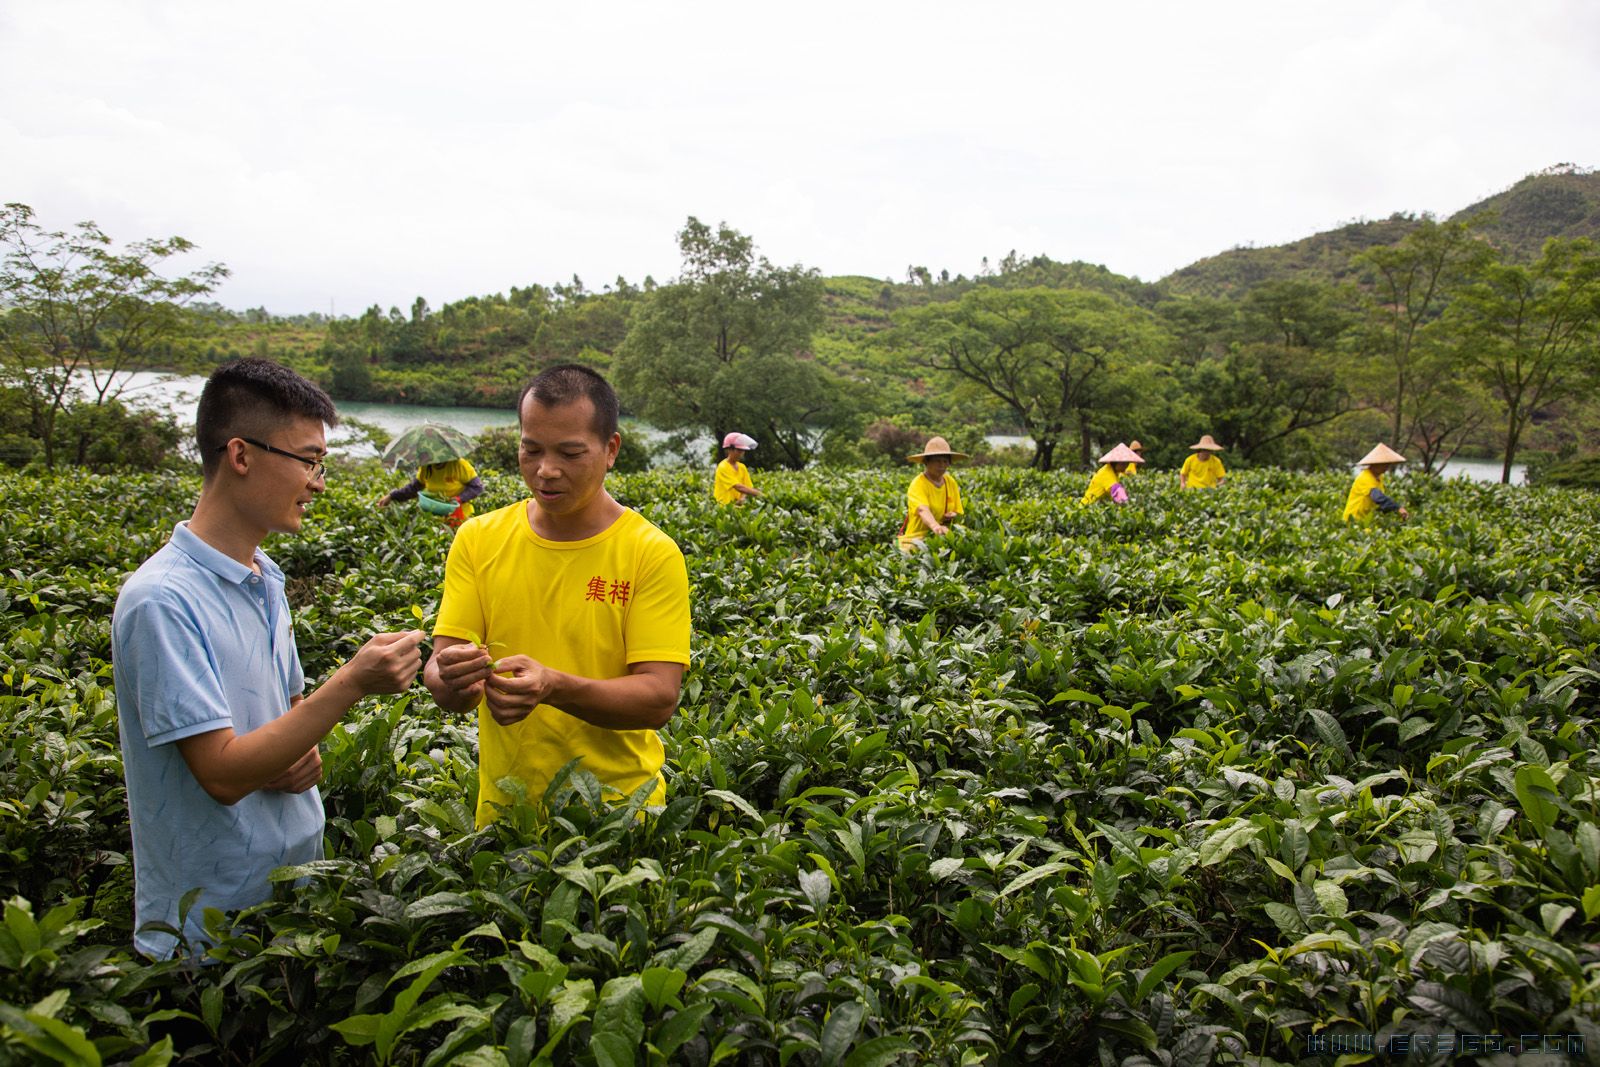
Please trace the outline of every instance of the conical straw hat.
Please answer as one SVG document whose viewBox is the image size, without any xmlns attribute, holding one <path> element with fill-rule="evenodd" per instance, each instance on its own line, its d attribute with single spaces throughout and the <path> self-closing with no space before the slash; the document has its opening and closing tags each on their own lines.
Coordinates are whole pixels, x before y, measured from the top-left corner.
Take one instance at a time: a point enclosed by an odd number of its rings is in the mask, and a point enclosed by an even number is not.
<svg viewBox="0 0 1600 1067">
<path fill-rule="evenodd" d="M 1141 464 L 1145 461 L 1127 445 L 1121 443 L 1097 461 L 1103 464 L 1122 463 L 1130 463 Z"/>
<path fill-rule="evenodd" d="M 1190 446 L 1191 451 L 1198 451 L 1202 450 L 1206 451 L 1217 452 L 1225 450 L 1223 446 L 1218 445 L 1210 434 L 1203 434 L 1199 442 Z"/>
<path fill-rule="evenodd" d="M 1357 466 L 1367 466 L 1375 464 L 1384 464 L 1403 463 L 1407 462 L 1404 457 L 1386 445 L 1380 442 L 1368 454 L 1358 461 Z"/>
<path fill-rule="evenodd" d="M 933 456 L 948 456 L 953 460 L 964 460 L 970 458 L 967 454 L 953 451 L 946 439 L 941 436 L 934 436 L 928 440 L 923 451 L 906 457 L 907 462 L 917 462 Z"/>
</svg>

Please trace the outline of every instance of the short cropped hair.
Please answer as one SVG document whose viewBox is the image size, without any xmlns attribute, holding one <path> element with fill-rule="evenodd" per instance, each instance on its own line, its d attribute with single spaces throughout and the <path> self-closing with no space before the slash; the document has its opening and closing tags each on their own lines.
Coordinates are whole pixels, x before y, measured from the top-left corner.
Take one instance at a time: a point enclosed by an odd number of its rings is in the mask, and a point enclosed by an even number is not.
<svg viewBox="0 0 1600 1067">
<path fill-rule="evenodd" d="M 196 437 L 205 476 L 209 478 L 219 466 L 221 451 L 229 440 L 240 437 L 264 438 L 297 417 L 315 418 L 332 427 L 339 421 L 333 401 L 320 387 L 293 371 L 269 359 L 250 357 L 223 364 L 210 375 L 201 393 L 196 418 Z"/>
<path fill-rule="evenodd" d="M 559 406 L 575 402 L 586 397 L 593 403 L 594 413 L 593 429 L 604 440 L 608 440 L 618 430 L 619 406 L 615 391 L 602 375 L 587 367 L 576 364 L 560 364 L 546 369 L 534 378 L 523 390 L 518 399 L 519 425 L 524 402 L 531 395 L 536 402 L 548 406 Z"/>
</svg>

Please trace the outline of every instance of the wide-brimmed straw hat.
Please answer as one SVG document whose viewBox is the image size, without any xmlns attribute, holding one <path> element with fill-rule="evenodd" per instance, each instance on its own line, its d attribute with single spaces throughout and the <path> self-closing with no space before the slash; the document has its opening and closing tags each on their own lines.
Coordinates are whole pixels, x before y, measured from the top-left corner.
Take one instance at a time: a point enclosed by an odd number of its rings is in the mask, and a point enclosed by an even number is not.
<svg viewBox="0 0 1600 1067">
<path fill-rule="evenodd" d="M 1135 451 L 1139 451 L 1143 449 L 1143 444 L 1138 440 L 1136 439 L 1128 443 L 1129 448 Z"/>
<path fill-rule="evenodd" d="M 1126 463 L 1141 464 L 1145 461 L 1126 444 L 1120 442 L 1115 448 L 1100 458 L 1098 462 L 1103 464 Z"/>
<path fill-rule="evenodd" d="M 1369 466 L 1375 464 L 1391 464 L 1407 462 L 1405 458 L 1397 452 L 1380 442 L 1368 454 L 1358 461 L 1357 466 Z"/>
<path fill-rule="evenodd" d="M 946 439 L 941 436 L 934 436 L 927 441 L 923 451 L 906 457 L 907 462 L 916 462 L 938 456 L 948 456 L 952 461 L 969 459 L 969 455 L 952 450 Z"/>
<path fill-rule="evenodd" d="M 1206 451 L 1217 452 L 1225 450 L 1223 446 L 1218 445 L 1210 434 L 1203 434 L 1199 442 L 1190 446 L 1190 451 Z"/>
</svg>

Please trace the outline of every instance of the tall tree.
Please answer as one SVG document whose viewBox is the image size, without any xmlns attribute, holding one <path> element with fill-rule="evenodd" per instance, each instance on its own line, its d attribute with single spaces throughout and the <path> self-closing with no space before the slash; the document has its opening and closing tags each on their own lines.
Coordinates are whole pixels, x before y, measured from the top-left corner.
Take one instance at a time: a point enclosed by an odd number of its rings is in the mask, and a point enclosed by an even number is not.
<svg viewBox="0 0 1600 1067">
<path fill-rule="evenodd" d="M 1212 432 L 1245 459 L 1261 462 L 1278 459 L 1283 445 L 1300 432 L 1324 425 L 1354 410 L 1354 404 L 1341 379 L 1339 366 L 1331 353 L 1319 353 L 1281 344 L 1257 341 L 1235 343 L 1225 357 L 1205 361 L 1188 371 L 1187 379 Z"/>
<path fill-rule="evenodd" d="M 935 304 L 897 313 L 894 342 L 910 350 L 916 363 L 956 380 L 970 383 L 1002 404 L 1036 445 L 1031 465 L 1043 471 L 1053 468 L 1060 443 L 1072 432 L 1078 437 L 1080 463 L 1089 466 L 1094 440 L 1096 409 L 1122 362 L 1143 356 L 1154 347 L 1159 332 L 1148 312 L 1102 293 L 1038 288 L 1018 290 L 979 286 L 952 303 Z"/>
<path fill-rule="evenodd" d="M 224 266 L 215 263 L 169 278 L 158 269 L 166 259 L 193 251 L 195 245 L 181 237 L 135 241 L 119 253 L 94 222 L 81 222 L 69 232 L 43 230 L 26 204 L 8 203 L 0 214 L 0 355 L 0 373 L 25 391 L 31 408 L 34 434 L 41 439 L 46 466 L 55 466 L 57 419 L 81 390 L 96 407 L 116 397 L 126 384 L 128 373 L 143 368 L 153 348 L 174 336 L 184 325 L 182 306 L 211 291 L 229 274 Z"/>
<path fill-rule="evenodd" d="M 1435 475 L 1467 443 L 1475 437 L 1493 414 L 1493 400 L 1483 385 L 1472 376 L 1470 368 L 1461 360 L 1459 349 L 1446 345 L 1430 345 L 1417 362 L 1415 371 L 1417 382 L 1416 400 L 1408 407 L 1407 424 L 1408 451 L 1415 450 L 1422 472 Z"/>
<path fill-rule="evenodd" d="M 1451 309 L 1451 323 L 1462 342 L 1462 354 L 1499 401 L 1505 415 L 1502 482 L 1509 482 L 1512 464 L 1528 423 L 1537 413 L 1600 386 L 1600 255 L 1591 239 L 1551 239 L 1546 243 L 1539 259 L 1530 266 L 1500 261 L 1483 269 L 1477 282 L 1463 290 Z"/>
<path fill-rule="evenodd" d="M 755 457 L 797 468 L 809 461 L 815 434 L 832 420 L 839 396 L 838 381 L 810 358 L 811 337 L 821 323 L 823 286 L 817 271 L 797 266 L 782 268 L 757 255 L 753 239 L 723 224 L 715 230 L 691 216 L 678 236 L 683 265 L 678 279 L 641 297 L 613 363 L 621 400 L 634 412 L 663 429 L 707 432 L 720 439 L 729 429 L 749 433 L 771 446 Z"/>
<path fill-rule="evenodd" d="M 1375 356 L 1387 381 L 1383 396 L 1392 418 L 1392 441 L 1405 441 L 1407 407 L 1416 399 L 1420 380 L 1415 367 L 1426 331 L 1432 329 L 1452 291 L 1475 273 L 1493 253 L 1489 246 L 1471 233 L 1477 219 L 1442 223 L 1425 216 L 1416 228 L 1394 245 L 1376 246 L 1356 255 L 1351 261 L 1365 273 L 1366 286 L 1364 346 Z"/>
<path fill-rule="evenodd" d="M 1163 303 L 1156 311 L 1175 333 L 1179 361 L 1175 375 L 1187 386 L 1188 400 L 1203 422 L 1202 431 L 1214 434 L 1243 458 L 1259 462 L 1281 460 L 1294 437 L 1335 420 L 1356 407 L 1347 383 L 1350 370 L 1342 348 L 1354 316 L 1351 297 L 1330 284 L 1306 278 L 1284 278 L 1258 284 L 1238 304 L 1194 298 Z"/>
</svg>

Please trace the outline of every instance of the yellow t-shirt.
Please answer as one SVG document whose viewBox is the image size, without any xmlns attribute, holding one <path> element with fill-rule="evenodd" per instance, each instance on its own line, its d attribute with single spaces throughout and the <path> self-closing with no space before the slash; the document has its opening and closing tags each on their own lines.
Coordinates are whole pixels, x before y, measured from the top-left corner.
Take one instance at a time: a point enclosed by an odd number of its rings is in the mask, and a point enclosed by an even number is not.
<svg viewBox="0 0 1600 1067">
<path fill-rule="evenodd" d="M 442 463 L 425 466 L 418 469 L 416 478 L 429 495 L 443 501 L 449 501 L 462 491 L 469 482 L 479 476 L 468 460 L 461 458 Z M 462 505 L 463 517 L 469 517 L 475 514 L 471 502 Z"/>
<path fill-rule="evenodd" d="M 1185 461 L 1180 471 L 1187 488 L 1215 488 L 1226 474 L 1223 462 L 1213 454 L 1192 453 Z"/>
<path fill-rule="evenodd" d="M 1119 477 L 1110 464 L 1103 464 L 1091 480 L 1080 503 L 1086 505 L 1104 499 L 1109 499 L 1112 486 L 1118 483 Z"/>
<path fill-rule="evenodd" d="M 495 658 L 523 653 L 554 669 L 595 680 L 626 676 L 629 665 L 642 662 L 690 663 L 690 606 L 685 558 L 671 538 L 631 509 L 602 533 L 577 542 L 548 541 L 534 533 L 528 519 L 529 500 L 487 513 L 460 527 L 449 554 L 435 635 L 484 641 Z M 545 704 L 514 726 L 498 725 L 482 702 L 479 707 L 480 791 L 476 820 L 480 827 L 496 818 L 496 806 L 510 799 L 495 783 L 509 776 L 526 782 L 530 799 L 538 799 L 556 772 L 573 757 L 582 757 L 581 767 L 625 795 L 661 772 L 665 752 L 656 731 L 647 729 L 620 731 L 600 728 Z M 665 787 L 659 780 L 650 802 L 664 802 Z"/>
<path fill-rule="evenodd" d="M 747 467 L 744 463 L 733 464 L 725 458 L 718 465 L 715 472 L 714 497 L 719 504 L 742 503 L 743 495 L 734 487 L 739 485 L 754 488 Z"/>
<path fill-rule="evenodd" d="M 1356 478 L 1349 492 L 1342 518 L 1345 522 L 1352 519 L 1363 522 L 1371 520 L 1378 511 L 1378 505 L 1370 498 L 1370 491 L 1375 488 L 1382 490 L 1382 479 L 1368 468 L 1363 468 Z"/>
<path fill-rule="evenodd" d="M 959 487 L 954 477 L 946 472 L 941 485 L 935 486 L 924 473 L 919 473 L 910 484 L 907 495 L 908 513 L 898 540 L 901 547 L 908 548 L 924 539 L 931 530 L 917 513 L 919 507 L 926 506 L 935 518 L 942 524 L 947 514 L 963 514 L 963 507 Z"/>
</svg>

